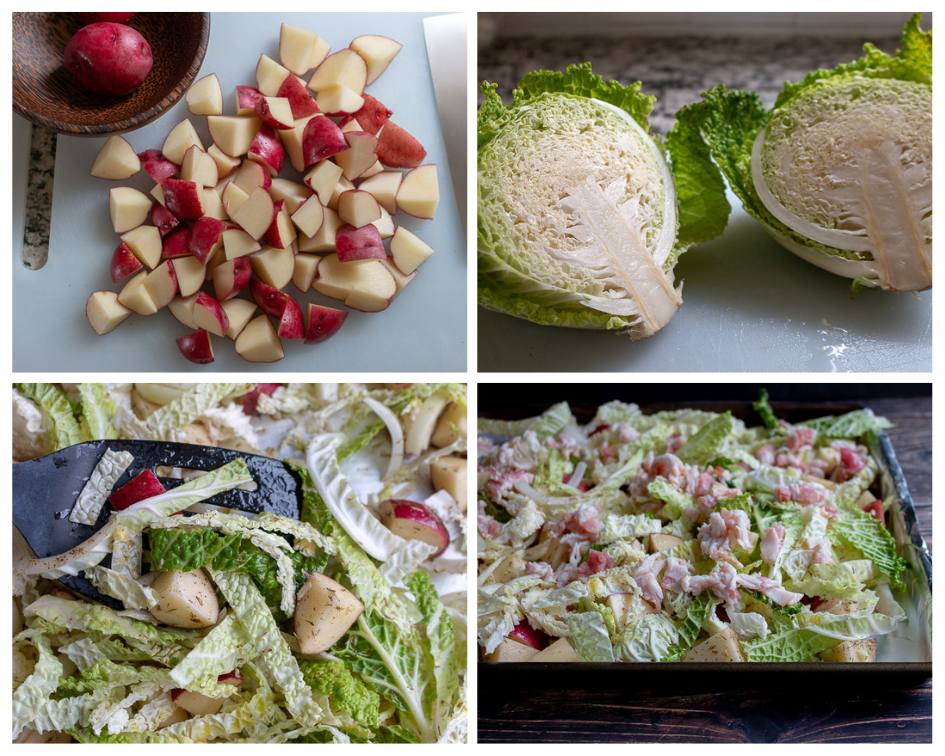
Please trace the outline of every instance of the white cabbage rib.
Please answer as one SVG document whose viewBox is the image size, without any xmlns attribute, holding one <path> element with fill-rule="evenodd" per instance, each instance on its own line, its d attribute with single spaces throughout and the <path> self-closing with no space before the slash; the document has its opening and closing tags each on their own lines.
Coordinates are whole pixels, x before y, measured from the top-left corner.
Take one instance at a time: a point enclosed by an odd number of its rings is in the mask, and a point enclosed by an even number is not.
<svg viewBox="0 0 945 756">
<path fill-rule="evenodd" d="M 489 272 L 494 283 L 501 281 L 508 291 L 549 307 L 576 302 L 591 309 L 628 320 L 632 337 L 648 337 L 668 323 L 682 302 L 668 262 L 674 245 L 677 220 L 675 191 L 671 173 L 659 147 L 629 114 L 607 103 L 587 98 L 556 96 L 525 105 L 516 122 L 493 142 L 489 176 L 480 171 L 480 191 L 491 195 L 480 206 L 480 215 L 498 243 L 494 253 L 480 251 L 480 273 Z"/>
<path fill-rule="evenodd" d="M 931 235 L 932 229 L 931 91 L 922 85 L 895 80 L 851 79 L 838 84 L 829 84 L 806 92 L 775 113 L 767 127 L 758 134 L 752 150 L 752 178 L 760 198 L 769 211 L 785 225 L 816 243 L 849 253 L 847 264 L 823 264 L 834 272 L 873 279 L 884 288 L 897 291 L 917 291 L 932 287 Z M 797 253 L 796 244 L 785 245 Z"/>
</svg>

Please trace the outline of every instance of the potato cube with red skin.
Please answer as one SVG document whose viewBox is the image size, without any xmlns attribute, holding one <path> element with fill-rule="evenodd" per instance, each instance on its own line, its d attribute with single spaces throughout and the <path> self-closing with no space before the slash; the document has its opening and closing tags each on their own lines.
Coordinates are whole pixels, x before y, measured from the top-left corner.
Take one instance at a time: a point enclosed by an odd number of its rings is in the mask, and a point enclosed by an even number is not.
<svg viewBox="0 0 945 756">
<path fill-rule="evenodd" d="M 305 344 L 312 344 L 322 343 L 330 338 L 338 332 L 347 317 L 347 312 L 333 308 L 309 303 L 307 310 L 307 325 L 305 335 Z"/>
<path fill-rule="evenodd" d="M 306 124 L 302 136 L 302 157 L 306 168 L 349 148 L 349 145 L 344 134 L 336 124 L 326 116 L 314 116 Z"/>
<path fill-rule="evenodd" d="M 194 182 L 171 178 L 167 178 L 160 181 L 161 189 L 164 195 L 164 203 L 167 209 L 177 218 L 181 220 L 195 220 L 203 217 L 203 203 L 200 194 L 202 189 Z"/>
<path fill-rule="evenodd" d="M 166 489 L 150 469 L 140 473 L 127 483 L 112 493 L 108 499 L 115 510 L 123 510 L 141 501 L 164 493 Z"/>
<path fill-rule="evenodd" d="M 183 257 L 189 254 L 188 246 L 191 229 L 185 226 L 180 226 L 163 238 L 161 258 L 164 259 Z"/>
<path fill-rule="evenodd" d="M 386 258 L 387 254 L 377 228 L 370 224 L 357 228 L 349 224 L 343 224 L 336 233 L 336 244 L 338 260 L 343 263 L 355 263 L 368 260 Z"/>
<path fill-rule="evenodd" d="M 318 106 L 303 82 L 294 76 L 287 76 L 279 88 L 276 96 L 288 99 L 293 118 L 298 119 L 313 115 L 319 112 Z"/>
<path fill-rule="evenodd" d="M 187 242 L 187 251 L 204 264 L 222 243 L 222 234 L 228 227 L 225 221 L 205 216 L 198 219 L 190 230 Z"/>
<path fill-rule="evenodd" d="M 362 130 L 376 136 L 380 130 L 390 119 L 392 112 L 381 102 L 369 94 L 363 94 L 364 104 L 361 109 L 353 114 Z"/>
<path fill-rule="evenodd" d="M 180 166 L 166 158 L 160 150 L 154 149 L 149 149 L 137 154 L 141 165 L 153 180 L 159 183 L 162 179 L 169 178 L 176 176 L 180 170 Z"/>
<path fill-rule="evenodd" d="M 385 166 L 396 168 L 414 168 L 422 164 L 427 151 L 422 147 L 421 143 L 405 130 L 392 121 L 388 121 L 380 132 L 376 152 L 378 160 Z"/>
<path fill-rule="evenodd" d="M 113 254 L 110 271 L 113 282 L 116 283 L 131 274 L 141 269 L 143 265 L 126 244 L 122 241 Z"/>
<path fill-rule="evenodd" d="M 237 100 L 237 115 L 254 115 L 257 102 L 265 96 L 256 88 L 249 86 L 238 85 L 235 89 Z"/>
<path fill-rule="evenodd" d="M 258 280 L 254 279 L 250 283 L 250 291 L 253 298 L 262 311 L 274 318 L 280 319 L 291 296 L 277 288 Z"/>
<path fill-rule="evenodd" d="M 208 331 L 204 330 L 197 330 L 199 331 L 179 337 L 176 341 L 179 350 L 184 357 L 190 361 L 197 364 L 208 364 L 214 361 L 212 345 Z"/>
<path fill-rule="evenodd" d="M 234 297 L 242 291 L 250 282 L 252 274 L 252 267 L 248 257 L 242 256 L 224 262 L 213 269 L 212 276 L 216 298 L 221 304 L 226 300 Z"/>
<path fill-rule="evenodd" d="M 151 222 L 159 231 L 162 238 L 176 227 L 180 222 L 163 204 L 156 204 L 152 207 L 151 214 Z"/>
<path fill-rule="evenodd" d="M 205 292 L 198 292 L 193 312 L 193 321 L 198 328 L 202 328 L 217 336 L 224 336 L 229 327 L 228 317 L 218 301 Z"/>
</svg>

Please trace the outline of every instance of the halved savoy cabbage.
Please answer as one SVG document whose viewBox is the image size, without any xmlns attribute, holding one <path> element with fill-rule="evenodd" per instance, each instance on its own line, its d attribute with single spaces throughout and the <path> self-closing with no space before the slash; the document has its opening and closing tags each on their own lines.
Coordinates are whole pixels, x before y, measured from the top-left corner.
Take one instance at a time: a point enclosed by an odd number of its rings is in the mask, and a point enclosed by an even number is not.
<svg viewBox="0 0 945 756">
<path fill-rule="evenodd" d="M 668 323 L 682 302 L 681 289 L 674 281 L 673 268 L 680 254 L 691 245 L 718 236 L 724 229 L 730 209 L 721 175 L 699 134 L 683 127 L 667 135 L 668 149 L 649 129 L 647 117 L 656 99 L 640 94 L 640 82 L 627 87 L 592 74 L 590 63 L 569 67 L 566 72 L 535 71 L 525 77 L 514 92 L 512 103 L 505 107 L 492 84 L 483 84 L 485 98 L 478 115 L 478 300 L 481 306 L 542 324 L 617 331 L 637 338 L 650 336 Z"/>
<path fill-rule="evenodd" d="M 932 33 L 920 31 L 921 14 L 914 14 L 903 31 L 900 50 L 892 57 L 867 44 L 863 58 L 830 70 L 816 70 L 799 83 L 787 84 L 771 111 L 766 111 L 756 92 L 728 91 L 722 84 L 703 94 L 704 101 L 684 107 L 676 116 L 679 122 L 701 132 L 731 187 L 748 213 L 758 219 L 778 242 L 802 258 L 833 273 L 855 279 L 854 286 L 865 285 L 896 291 L 919 291 L 932 287 Z"/>
</svg>

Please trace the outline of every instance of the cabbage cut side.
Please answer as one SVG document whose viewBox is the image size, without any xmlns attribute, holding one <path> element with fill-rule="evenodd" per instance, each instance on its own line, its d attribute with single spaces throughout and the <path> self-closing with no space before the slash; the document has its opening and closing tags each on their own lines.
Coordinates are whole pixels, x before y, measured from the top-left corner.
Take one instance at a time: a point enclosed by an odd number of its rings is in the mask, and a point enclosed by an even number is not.
<svg viewBox="0 0 945 756">
<path fill-rule="evenodd" d="M 615 329 L 629 333 L 633 338 L 648 337 L 667 324 L 683 301 L 671 273 L 677 222 L 675 188 L 660 147 L 629 114 L 611 105 L 591 98 L 556 93 L 539 95 L 518 108 L 494 139 L 480 149 L 478 174 L 480 238 L 479 250 L 480 304 L 540 323 L 575 327 Z"/>
<path fill-rule="evenodd" d="M 752 179 L 762 203 L 780 222 L 820 245 L 834 248 L 855 261 L 856 276 L 873 280 L 883 288 L 896 291 L 918 291 L 932 287 L 932 96 L 930 87 L 907 81 L 851 77 L 840 80 L 832 79 L 810 89 L 772 113 L 770 121 L 755 140 L 752 157 Z"/>
</svg>

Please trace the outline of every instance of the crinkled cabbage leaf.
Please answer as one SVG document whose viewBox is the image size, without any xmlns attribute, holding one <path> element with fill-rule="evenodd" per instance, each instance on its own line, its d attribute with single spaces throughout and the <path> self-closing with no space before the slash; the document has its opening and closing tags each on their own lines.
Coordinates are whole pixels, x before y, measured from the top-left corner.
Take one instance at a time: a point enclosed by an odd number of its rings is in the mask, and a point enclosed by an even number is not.
<svg viewBox="0 0 945 756">
<path fill-rule="evenodd" d="M 748 213 L 758 219 L 779 243 L 802 258 L 836 274 L 855 279 L 855 286 L 866 285 L 896 291 L 921 291 L 932 286 L 932 33 L 920 31 L 921 14 L 914 14 L 902 33 L 901 49 L 891 56 L 867 43 L 862 59 L 827 70 L 816 70 L 800 82 L 787 85 L 769 112 L 755 92 L 727 90 L 722 84 L 703 94 L 703 102 L 685 106 L 677 115 L 678 122 L 693 131 L 701 132 L 731 187 Z"/>
<path fill-rule="evenodd" d="M 592 74 L 590 64 L 569 67 L 566 73 L 535 71 L 524 78 L 506 108 L 492 84 L 482 85 L 486 98 L 478 114 L 478 297 L 481 306 L 543 324 L 618 331 L 637 338 L 650 336 L 668 323 L 682 302 L 681 287 L 674 282 L 673 267 L 686 247 L 722 233 L 730 208 L 726 200 L 722 178 L 697 132 L 678 131 L 668 137 L 671 166 L 663 142 L 650 133 L 647 117 L 656 99 L 640 93 L 640 82 L 628 87 Z"/>
</svg>

